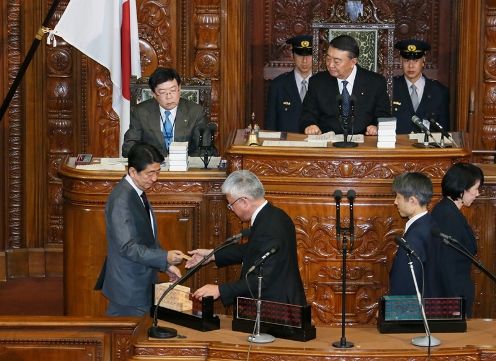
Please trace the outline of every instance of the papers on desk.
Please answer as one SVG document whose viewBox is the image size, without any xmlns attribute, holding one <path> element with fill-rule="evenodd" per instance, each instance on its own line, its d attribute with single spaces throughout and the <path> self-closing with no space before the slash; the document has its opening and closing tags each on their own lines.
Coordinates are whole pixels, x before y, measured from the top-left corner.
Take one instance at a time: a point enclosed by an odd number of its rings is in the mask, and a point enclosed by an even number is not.
<svg viewBox="0 0 496 361">
<path fill-rule="evenodd" d="M 125 171 L 127 163 L 127 158 L 100 158 L 100 162 L 96 162 L 89 164 L 81 165 L 77 165 L 75 169 L 86 170 L 100 170 L 121 171 Z"/>
<path fill-rule="evenodd" d="M 262 144 L 263 146 L 276 147 L 312 147 L 323 148 L 327 147 L 328 142 L 326 141 L 314 141 L 310 142 L 308 141 L 285 141 L 277 140 L 279 141 L 273 140 L 275 141 L 269 140 L 265 140 Z"/>
<path fill-rule="evenodd" d="M 344 135 L 342 134 L 336 134 L 332 131 L 326 133 L 318 135 L 310 135 L 305 139 L 309 142 L 318 142 L 322 141 L 331 142 L 340 142 L 344 141 Z M 348 137 L 348 141 L 352 141 L 358 143 L 364 143 L 364 135 L 362 134 L 355 134 L 353 135 L 349 135 Z"/>
<path fill-rule="evenodd" d="M 423 133 L 410 133 L 409 135 L 409 139 L 415 141 L 419 143 L 423 143 L 424 142 L 425 134 Z M 439 132 L 433 132 L 431 133 L 435 141 L 435 142 L 440 143 L 441 141 L 442 134 Z M 451 140 L 444 137 L 444 141 L 443 139 L 445 145 L 452 145 L 452 141 Z M 431 137 L 428 137 L 429 141 L 433 141 Z M 449 134 L 453 137 L 453 134 L 450 132 Z"/>
<path fill-rule="evenodd" d="M 282 134 L 280 133 L 282 132 L 270 131 L 259 131 L 258 136 L 259 138 L 272 139 L 281 139 Z"/>
</svg>

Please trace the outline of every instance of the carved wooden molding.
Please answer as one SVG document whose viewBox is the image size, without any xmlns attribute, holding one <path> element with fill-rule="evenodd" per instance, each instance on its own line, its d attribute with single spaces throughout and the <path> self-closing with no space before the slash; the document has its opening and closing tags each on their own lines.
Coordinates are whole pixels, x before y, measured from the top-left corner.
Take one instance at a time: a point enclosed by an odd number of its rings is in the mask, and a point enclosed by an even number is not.
<svg viewBox="0 0 496 361">
<path fill-rule="evenodd" d="M 265 159 L 255 158 L 257 159 L 245 159 L 243 163 L 243 169 L 247 169 L 260 176 L 298 177 L 307 178 L 350 178 L 373 179 L 392 179 L 396 176 L 406 171 L 412 171 L 421 172 L 431 177 L 442 177 L 451 164 L 449 161 L 437 161 L 433 162 L 421 161 L 396 162 L 392 161 L 385 163 L 378 160 L 374 161 L 360 160 L 287 160 Z M 233 169 L 242 169 L 234 164 L 230 164 Z"/>
<path fill-rule="evenodd" d="M 22 88 L 19 88 L 12 99 L 8 112 L 8 155 L 5 159 L 7 163 L 7 182 L 8 186 L 6 199 L 8 203 L 7 209 L 8 213 L 7 217 L 8 237 L 6 243 L 6 249 L 13 248 L 20 248 L 24 246 L 23 234 L 24 220 L 22 214 L 23 184 L 24 179 L 23 174 L 23 164 L 22 159 L 24 138 L 23 137 L 23 127 Z M 7 6 L 7 28 L 8 38 L 6 43 L 8 56 L 7 59 L 9 86 L 11 85 L 19 69 L 23 53 L 22 48 L 21 20 L 22 18 L 21 13 L 22 1 L 18 0 L 9 0 Z"/>
</svg>

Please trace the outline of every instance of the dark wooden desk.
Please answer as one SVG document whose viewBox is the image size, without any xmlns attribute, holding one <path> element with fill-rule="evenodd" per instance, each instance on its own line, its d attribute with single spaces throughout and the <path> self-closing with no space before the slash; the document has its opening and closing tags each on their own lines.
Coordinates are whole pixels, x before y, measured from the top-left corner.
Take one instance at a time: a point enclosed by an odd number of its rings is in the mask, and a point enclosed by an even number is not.
<svg viewBox="0 0 496 361">
<path fill-rule="evenodd" d="M 249 352 L 249 359 L 256 361 L 269 360 L 273 361 L 310 360 L 314 361 L 371 360 L 427 360 L 427 349 L 411 345 L 411 339 L 422 334 L 380 334 L 374 326 L 347 327 L 346 338 L 356 345 L 350 349 L 342 350 L 333 348 L 332 343 L 341 339 L 341 327 L 317 327 L 317 339 L 306 342 L 300 342 L 281 339 L 276 339 L 273 343 L 262 345 L 253 344 L 250 351 L 247 339 L 248 334 L 231 331 L 230 318 L 222 317 L 220 331 L 200 332 L 164 322 L 162 324 L 178 329 L 179 334 L 186 337 L 182 339 L 160 340 L 149 340 L 146 332 L 150 324 L 150 319 L 140 325 L 134 345 L 134 354 L 131 360 L 177 360 L 180 356 L 182 360 L 246 360 Z M 450 333 L 434 334 L 443 343 L 439 346 L 431 348 L 432 360 L 496 360 L 496 321 L 470 320 L 467 333 Z"/>
<path fill-rule="evenodd" d="M 64 213 L 64 305 L 65 315 L 103 315 L 106 307 L 106 300 L 99 291 L 93 289 L 106 253 L 106 246 L 104 208 L 108 196 L 114 186 L 125 175 L 125 171 L 101 171 L 76 169 L 74 165 L 74 158 L 69 158 L 61 167 L 59 174 L 63 181 Z M 193 169 L 186 172 L 161 172 L 158 182 L 146 193 L 154 208 L 158 226 L 158 237 L 165 249 L 178 249 L 185 251 L 197 248 L 212 248 L 226 239 L 226 198 L 220 193 L 220 188 L 225 178 L 225 172 L 215 169 Z M 225 282 L 228 270 L 217 270 L 209 264 L 185 285 L 196 288 L 207 281 Z"/>
<path fill-rule="evenodd" d="M 305 148 L 246 146 L 244 129 L 231 133 L 226 154 L 228 161 L 228 173 L 238 169 L 247 169 L 258 175 L 266 189 L 267 198 L 290 215 L 296 226 L 300 272 L 302 276 L 308 301 L 313 307 L 313 319 L 316 325 L 338 325 L 341 321 L 341 245 L 336 243 L 334 190 L 341 189 L 344 195 L 341 205 L 341 223 L 349 224 L 348 202 L 345 195 L 349 189 L 354 189 L 357 195 L 354 203 L 355 237 L 353 249 L 348 258 L 347 277 L 347 322 L 354 324 L 374 324 L 379 298 L 388 292 L 388 275 L 397 246 L 393 237 L 403 232 L 405 220 L 400 217 L 394 204 L 394 195 L 391 189 L 392 182 L 395 176 L 405 171 L 418 171 L 427 175 L 433 180 L 434 190 L 432 205 L 441 197 L 440 183 L 445 171 L 455 162 L 469 159 L 471 153 L 465 137 L 461 143 L 463 148 L 428 149 L 415 148 L 406 135 L 398 136 L 396 149 L 376 149 L 377 137 L 365 137 L 365 143 L 353 149 L 335 148 Z M 485 264 L 494 271 L 495 246 L 495 176 L 487 177 L 481 196 L 465 211 L 477 235 L 480 256 Z M 491 281 L 478 271 L 474 271 L 477 290 L 474 317 L 496 317 L 496 291 Z M 303 140 L 306 136 L 299 134 L 288 134 L 288 140 Z"/>
</svg>

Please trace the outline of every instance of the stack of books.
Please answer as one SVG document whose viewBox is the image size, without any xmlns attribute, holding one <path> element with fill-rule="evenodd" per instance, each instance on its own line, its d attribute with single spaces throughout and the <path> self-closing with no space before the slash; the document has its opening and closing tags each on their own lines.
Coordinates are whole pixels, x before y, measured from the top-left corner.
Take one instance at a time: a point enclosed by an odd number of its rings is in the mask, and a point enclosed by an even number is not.
<svg viewBox="0 0 496 361">
<path fill-rule="evenodd" d="M 169 153 L 168 157 L 169 165 L 169 171 L 188 171 L 188 142 L 172 142 L 169 147 Z"/>
<path fill-rule="evenodd" d="M 395 148 L 396 140 L 396 117 L 386 117 L 384 118 L 378 118 L 378 137 L 377 148 Z"/>
</svg>

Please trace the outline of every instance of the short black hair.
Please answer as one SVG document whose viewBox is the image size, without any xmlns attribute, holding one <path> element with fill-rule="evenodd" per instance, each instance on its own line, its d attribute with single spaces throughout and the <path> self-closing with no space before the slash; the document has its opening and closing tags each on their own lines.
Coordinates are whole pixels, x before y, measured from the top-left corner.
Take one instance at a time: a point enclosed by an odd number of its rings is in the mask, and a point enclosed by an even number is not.
<svg viewBox="0 0 496 361">
<path fill-rule="evenodd" d="M 158 151 L 156 147 L 147 143 L 141 142 L 136 142 L 131 148 L 128 154 L 128 169 L 132 167 L 139 173 L 143 170 L 149 165 L 155 163 L 162 163 L 164 160 L 164 156 Z"/>
<path fill-rule="evenodd" d="M 448 169 L 441 182 L 442 192 L 443 196 L 451 198 L 453 200 L 462 199 L 464 191 L 470 189 L 479 179 L 481 187 L 484 182 L 484 174 L 480 168 L 470 163 L 456 163 Z"/>
<path fill-rule="evenodd" d="M 348 35 L 339 35 L 331 40 L 329 46 L 343 51 L 348 51 L 351 58 L 358 58 L 359 56 L 359 47 L 357 41 L 352 37 Z"/>
<path fill-rule="evenodd" d="M 425 175 L 421 173 L 417 172 L 407 172 L 397 176 L 396 176 L 393 182 L 393 191 L 401 195 L 406 198 L 415 197 L 418 201 L 421 206 L 427 206 L 431 199 L 433 194 L 433 190 L 432 181 Z"/>
<path fill-rule="evenodd" d="M 181 80 L 179 73 L 175 69 L 171 68 L 158 67 L 150 76 L 148 82 L 150 88 L 155 94 L 155 89 L 158 85 L 168 81 L 174 80 L 175 79 L 180 86 Z"/>
</svg>

